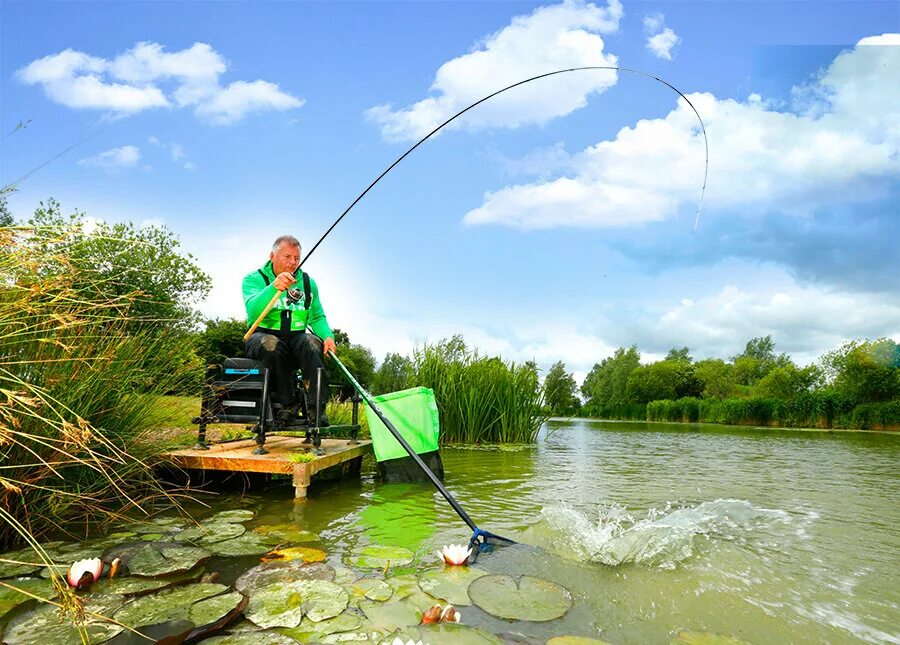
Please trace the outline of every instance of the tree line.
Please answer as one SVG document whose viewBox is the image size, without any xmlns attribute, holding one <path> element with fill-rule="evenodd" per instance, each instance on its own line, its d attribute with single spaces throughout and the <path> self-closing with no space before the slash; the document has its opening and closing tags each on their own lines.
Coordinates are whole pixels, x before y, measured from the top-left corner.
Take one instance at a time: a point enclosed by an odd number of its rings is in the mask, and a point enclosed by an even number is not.
<svg viewBox="0 0 900 645">
<path fill-rule="evenodd" d="M 557 362 L 548 373 L 545 381 L 545 400 L 553 413 L 613 419 L 644 419 L 654 421 L 703 421 L 768 425 L 805 425 L 819 427 L 894 427 L 900 425 L 900 346 L 891 339 L 853 340 L 825 354 L 815 363 L 801 368 L 786 353 L 777 353 L 771 335 L 749 339 L 741 353 L 728 359 L 711 358 L 695 361 L 686 347 L 671 349 L 663 360 L 642 364 L 638 346 L 619 347 L 612 355 L 595 364 L 579 388 L 561 361 Z"/>
</svg>

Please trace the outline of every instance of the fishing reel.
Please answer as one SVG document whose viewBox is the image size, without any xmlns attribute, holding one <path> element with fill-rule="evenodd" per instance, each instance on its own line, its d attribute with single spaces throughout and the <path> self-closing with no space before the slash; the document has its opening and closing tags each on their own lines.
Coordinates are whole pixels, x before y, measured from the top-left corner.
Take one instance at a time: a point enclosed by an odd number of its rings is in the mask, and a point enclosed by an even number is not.
<svg viewBox="0 0 900 645">
<path fill-rule="evenodd" d="M 291 288 L 286 291 L 287 299 L 287 303 L 290 305 L 298 303 L 303 297 L 303 291 L 295 288 Z"/>
</svg>

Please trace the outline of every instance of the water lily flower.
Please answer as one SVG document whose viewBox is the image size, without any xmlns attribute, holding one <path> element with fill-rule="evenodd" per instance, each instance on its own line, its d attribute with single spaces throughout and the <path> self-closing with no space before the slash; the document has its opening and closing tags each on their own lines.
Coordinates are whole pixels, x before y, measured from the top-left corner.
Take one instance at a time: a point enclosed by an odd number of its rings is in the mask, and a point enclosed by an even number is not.
<svg viewBox="0 0 900 645">
<path fill-rule="evenodd" d="M 67 581 L 70 586 L 74 588 L 82 588 L 90 585 L 101 577 L 103 569 L 103 561 L 99 558 L 90 558 L 76 561 L 71 565 L 67 574 Z M 90 578 L 86 578 L 89 574 Z"/>
<path fill-rule="evenodd" d="M 439 622 L 443 623 L 448 622 L 459 623 L 461 620 L 461 615 L 452 605 L 448 605 L 440 612 Z"/>
<path fill-rule="evenodd" d="M 442 606 L 439 604 L 435 604 L 423 613 L 421 620 L 421 624 L 431 624 L 440 622 L 440 620 L 442 613 Z"/>
<path fill-rule="evenodd" d="M 393 641 L 389 645 L 423 645 L 423 642 L 421 640 L 413 642 L 410 638 L 410 640 L 404 642 L 400 637 L 395 637 Z"/>
<path fill-rule="evenodd" d="M 116 557 L 110 564 L 110 568 L 108 576 L 110 578 L 114 578 L 118 571 L 120 563 L 120 558 Z"/>
<path fill-rule="evenodd" d="M 438 552 L 438 556 L 448 565 L 463 565 L 467 563 L 468 559 L 472 552 L 471 548 L 467 548 L 462 545 L 452 545 L 445 546 Z"/>
</svg>

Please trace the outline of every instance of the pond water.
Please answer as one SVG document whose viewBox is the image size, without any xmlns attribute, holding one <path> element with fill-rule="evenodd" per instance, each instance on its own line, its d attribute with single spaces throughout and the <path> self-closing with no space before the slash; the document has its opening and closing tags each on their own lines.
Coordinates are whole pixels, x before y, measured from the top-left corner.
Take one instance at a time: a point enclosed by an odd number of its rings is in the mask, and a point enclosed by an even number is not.
<svg viewBox="0 0 900 645">
<path fill-rule="evenodd" d="M 478 627 L 511 642 L 540 643 L 559 635 L 584 636 L 618 644 L 671 642 L 684 632 L 708 632 L 752 643 L 900 643 L 900 436 L 874 433 L 827 433 L 719 427 L 574 420 L 548 422 L 536 444 L 520 450 L 442 449 L 447 486 L 480 527 L 527 544 L 481 555 L 477 567 L 491 574 L 528 575 L 551 580 L 570 591 L 573 606 L 560 618 L 544 622 L 502 620 L 474 605 L 460 606 L 463 624 Z M 416 553 L 414 562 L 393 572 L 422 574 L 441 567 L 434 552 L 443 544 L 467 542 L 471 532 L 429 484 L 382 484 L 372 469 L 364 469 L 361 481 L 314 483 L 309 500 L 295 505 L 289 483 L 244 495 L 230 494 L 214 499 L 210 513 L 230 509 L 254 509 L 256 516 L 246 527 L 290 523 L 319 535 L 319 541 L 303 544 L 326 551 L 329 565 L 347 568 L 349 552 L 368 544 L 404 547 Z M 220 571 L 226 584 L 259 560 L 252 557 L 213 560 L 206 568 Z M 365 575 L 382 577 L 379 569 Z"/>
</svg>

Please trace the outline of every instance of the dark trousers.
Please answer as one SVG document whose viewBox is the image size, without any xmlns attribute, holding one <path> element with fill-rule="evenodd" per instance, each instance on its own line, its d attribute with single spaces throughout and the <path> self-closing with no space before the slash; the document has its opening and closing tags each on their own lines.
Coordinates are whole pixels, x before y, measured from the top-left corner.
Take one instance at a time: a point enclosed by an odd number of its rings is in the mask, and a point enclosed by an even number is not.
<svg viewBox="0 0 900 645">
<path fill-rule="evenodd" d="M 274 388 L 276 399 L 282 406 L 287 407 L 294 404 L 295 385 L 292 379 L 292 371 L 299 369 L 305 381 L 309 382 L 310 406 L 314 411 L 318 394 L 317 389 L 317 368 L 323 367 L 323 342 L 317 336 L 303 332 L 284 332 L 269 330 L 255 331 L 245 343 L 245 354 L 247 358 L 261 361 L 270 372 L 270 387 Z M 320 401 L 323 411 L 328 398 L 328 382 L 326 370 L 322 369 L 322 397 Z"/>
</svg>

